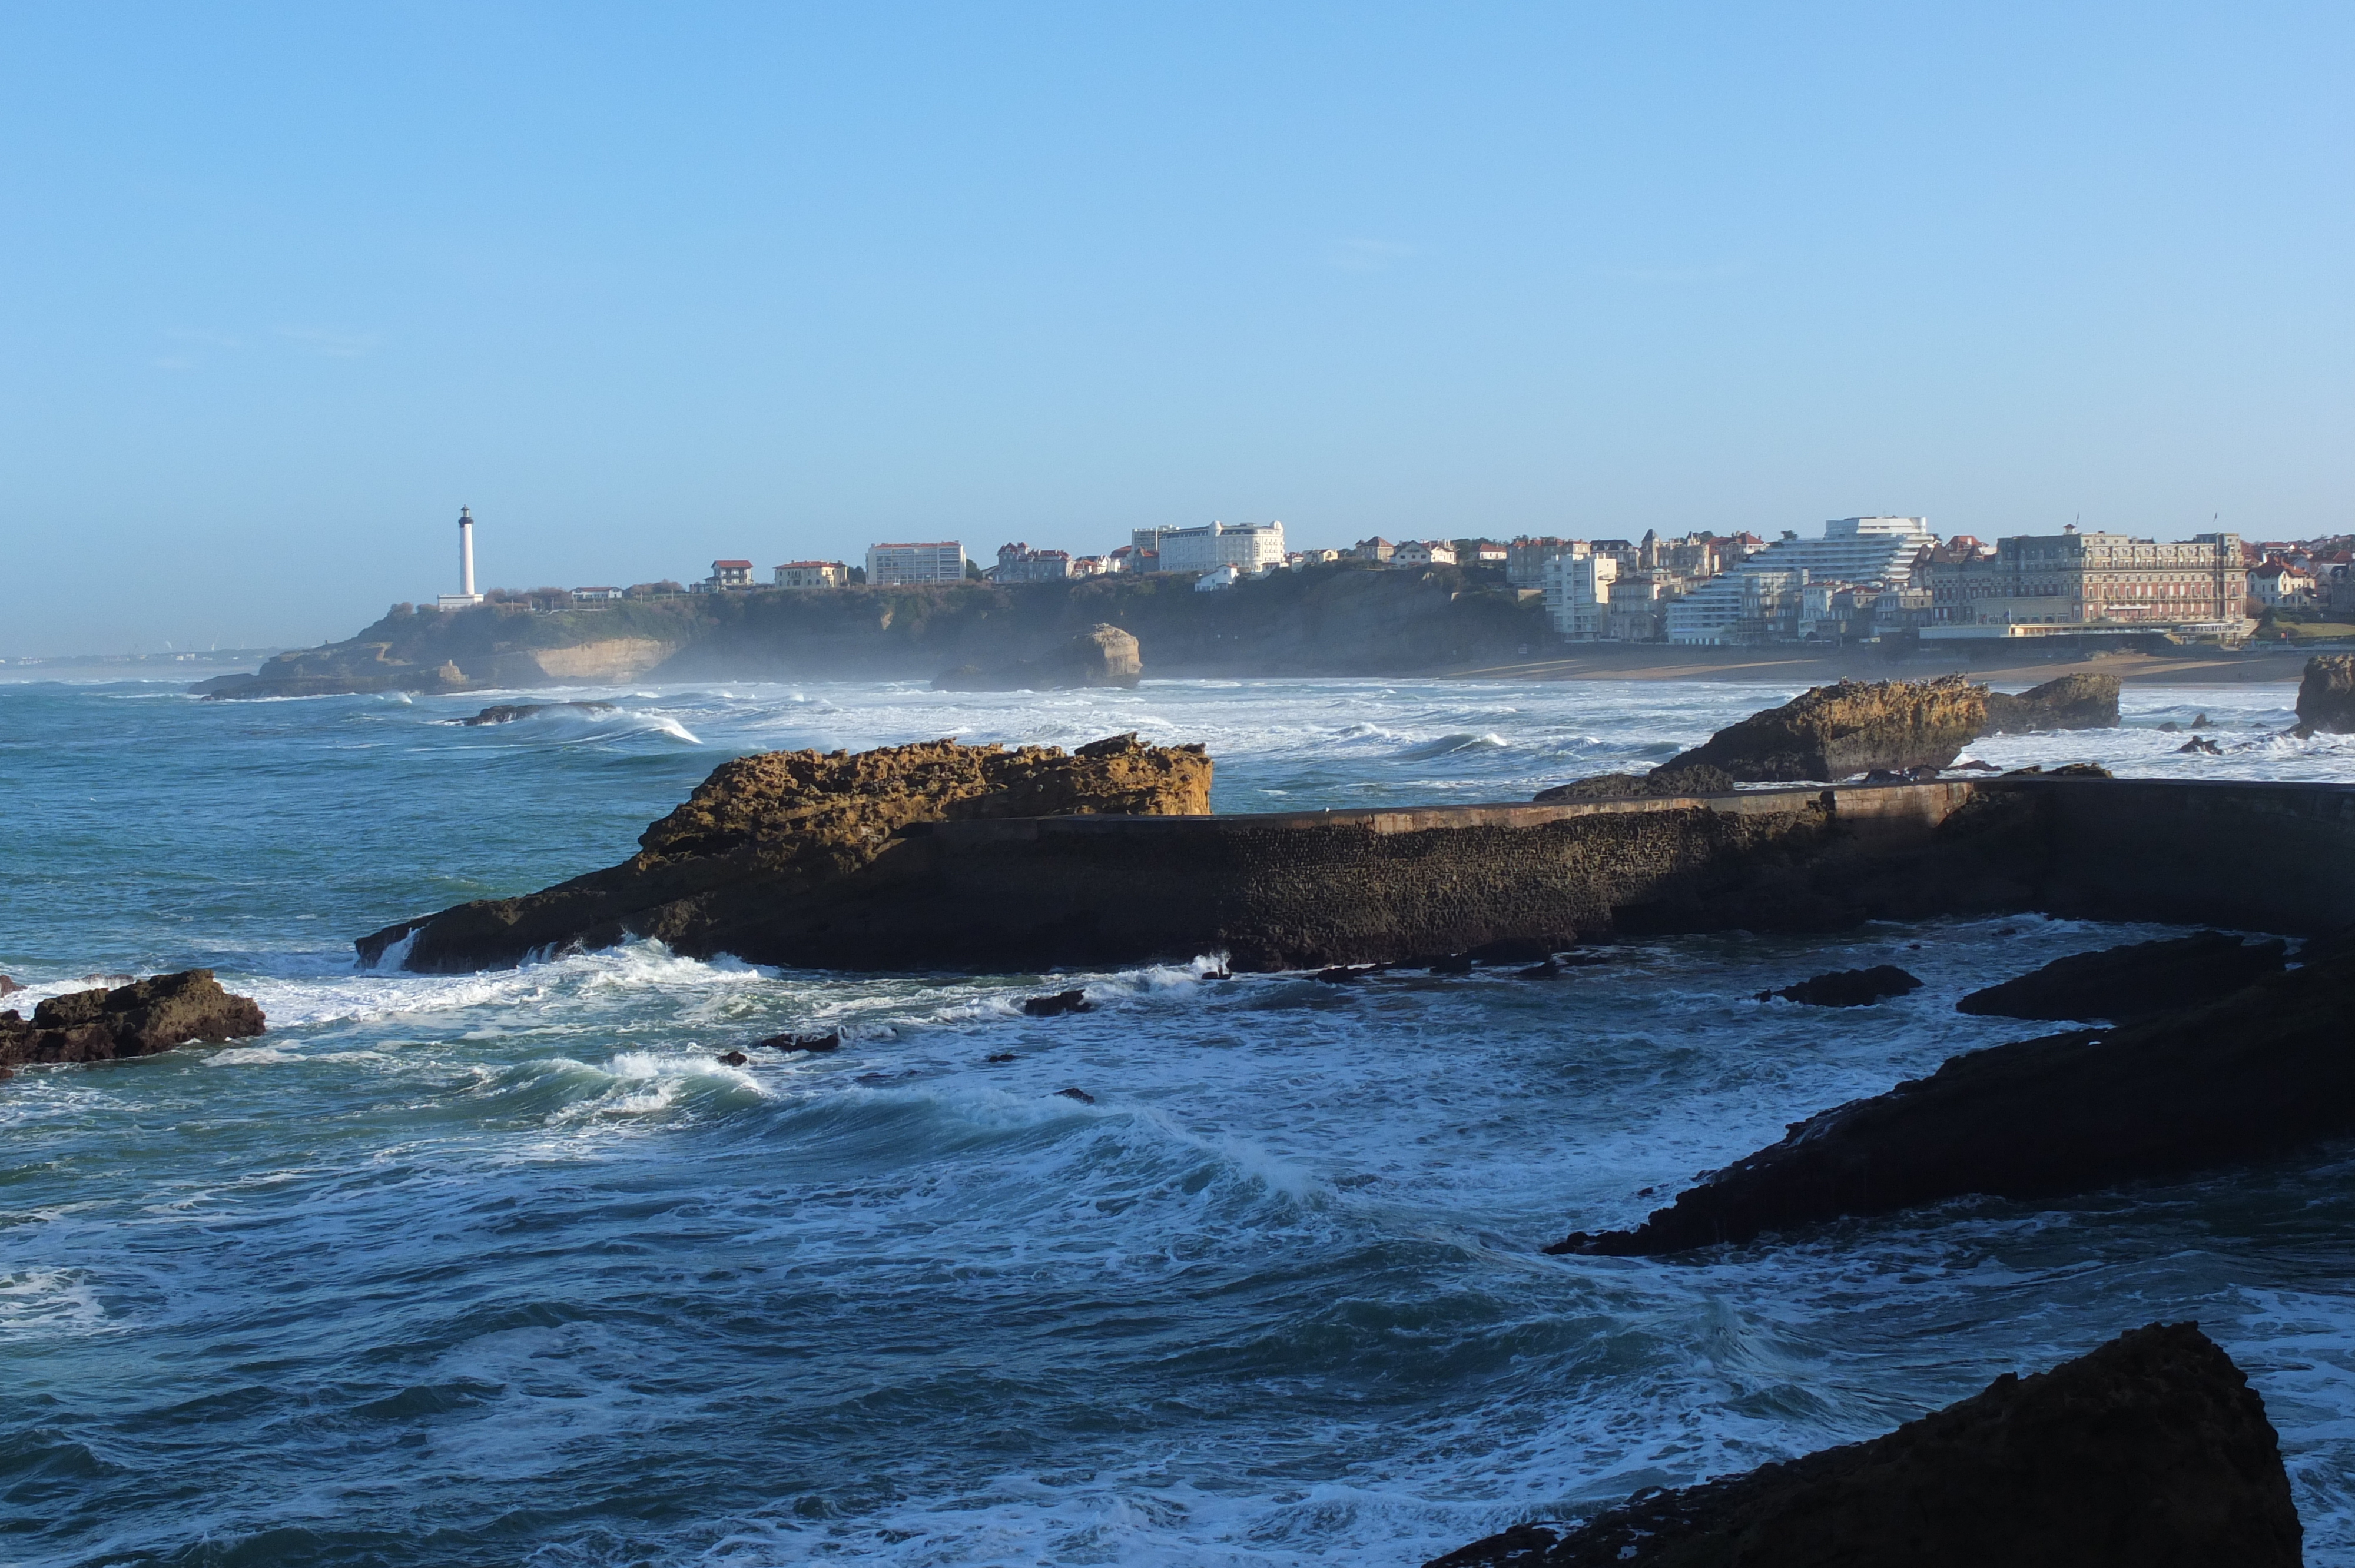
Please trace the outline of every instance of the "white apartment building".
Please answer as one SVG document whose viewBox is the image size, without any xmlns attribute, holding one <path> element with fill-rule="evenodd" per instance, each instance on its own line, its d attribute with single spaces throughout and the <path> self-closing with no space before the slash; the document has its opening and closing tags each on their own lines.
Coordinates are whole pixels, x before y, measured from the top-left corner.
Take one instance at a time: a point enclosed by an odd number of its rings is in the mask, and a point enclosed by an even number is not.
<svg viewBox="0 0 2355 1568">
<path fill-rule="evenodd" d="M 1916 554 L 1938 543 L 1921 517 L 1873 516 L 1827 521 L 1822 537 L 1804 540 L 1791 532 L 1677 599 L 1668 610 L 1668 641 L 1682 644 L 1737 643 L 1758 641 L 1783 616 L 1782 597 L 1787 591 L 1795 600 L 1788 618 L 1796 623 L 1796 590 L 1808 579 L 1818 577 L 1853 583 L 1908 584 Z M 1763 593 L 1746 585 L 1760 573 L 1788 574 Z"/>
<path fill-rule="evenodd" d="M 1562 555 L 1545 560 L 1540 577 L 1549 617 L 1557 632 L 1572 639 L 1595 639 L 1604 635 L 1609 615 L 1612 587 L 1618 575 L 1618 564 L 1613 556 L 1593 555 Z"/>
<path fill-rule="evenodd" d="M 1159 555 L 1157 570 L 1172 572 L 1209 572 L 1230 565 L 1247 576 L 1284 567 L 1286 556 L 1282 523 L 1231 526 L 1216 522 L 1199 528 L 1141 530 L 1132 539 L 1143 548 L 1145 535 L 1151 534 Z"/>
<path fill-rule="evenodd" d="M 1395 545 L 1390 565 L 1402 567 L 1457 564 L 1457 556 L 1452 543 L 1438 541 L 1405 541 Z"/>
<path fill-rule="evenodd" d="M 867 582 L 870 587 L 880 586 L 961 582 L 965 578 L 966 557 L 959 541 L 872 545 L 866 554 Z"/>
</svg>

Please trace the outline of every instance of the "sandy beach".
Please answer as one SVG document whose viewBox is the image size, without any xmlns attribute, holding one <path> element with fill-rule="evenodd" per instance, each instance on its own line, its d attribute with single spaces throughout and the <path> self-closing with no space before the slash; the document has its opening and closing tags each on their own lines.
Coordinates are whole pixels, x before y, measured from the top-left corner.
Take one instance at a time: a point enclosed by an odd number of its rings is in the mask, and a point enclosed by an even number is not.
<svg viewBox="0 0 2355 1568">
<path fill-rule="evenodd" d="M 2311 651 L 2293 648 L 2231 652 L 2202 649 L 2163 655 L 2125 651 L 2087 655 L 2070 651 L 2040 659 L 2033 649 L 2013 645 L 1974 650 L 1925 648 L 1900 660 L 1888 658 L 1874 645 L 1825 650 L 1803 647 L 1731 648 L 1647 644 L 1598 644 L 1572 657 L 1485 666 L 1461 672 L 1464 676 L 1497 679 L 1721 681 L 1815 685 L 1848 679 L 1929 679 L 1954 673 L 1992 684 L 2036 684 L 2069 673 L 2110 673 L 2126 683 L 2176 685 L 2296 683 Z"/>
</svg>

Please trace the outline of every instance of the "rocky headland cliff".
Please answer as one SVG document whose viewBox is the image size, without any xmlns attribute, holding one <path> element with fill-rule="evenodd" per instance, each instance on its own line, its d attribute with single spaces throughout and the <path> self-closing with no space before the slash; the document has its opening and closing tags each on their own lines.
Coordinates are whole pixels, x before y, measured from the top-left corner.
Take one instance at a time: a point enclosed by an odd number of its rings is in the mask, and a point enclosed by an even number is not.
<svg viewBox="0 0 2355 1568">
<path fill-rule="evenodd" d="M 1561 646 L 1537 599 L 1520 598 L 1493 567 L 1389 570 L 1349 562 L 1273 574 L 1203 593 L 1182 573 L 1040 582 L 706 594 L 540 612 L 523 603 L 487 604 L 456 611 L 401 606 L 346 641 L 276 656 L 253 674 L 218 677 L 197 689 L 221 699 L 378 691 L 455 692 L 601 681 L 885 679 L 930 681 L 968 667 L 984 682 L 1006 678 L 1014 686 L 1065 682 L 1070 644 L 1106 626 L 1135 641 L 1143 662 L 1160 677 L 1399 674 L 1540 658 Z"/>
<path fill-rule="evenodd" d="M 197 1041 L 224 1041 L 256 1036 L 264 1033 L 264 1015 L 254 1001 L 225 991 L 209 969 L 190 969 L 115 986 L 64 994 L 41 1001 L 28 1022 L 16 1011 L 0 1012 L 0 1076 L 16 1065 L 42 1063 L 89 1063 L 151 1054 Z"/>
<path fill-rule="evenodd" d="M 1144 674 L 1138 640 L 1116 627 L 1100 623 L 1039 657 L 989 670 L 967 663 L 943 673 L 933 681 L 934 689 L 967 691 L 1050 690 L 1099 687 L 1135 688 Z"/>
<path fill-rule="evenodd" d="M 2230 1358 L 2191 1322 L 2137 1328 L 2047 1372 L 1998 1376 L 1985 1391 L 1872 1439 L 1681 1489 L 1653 1489 L 1581 1521 L 1524 1523 L 1436 1559 L 1424 1568 L 2297 1568 L 2303 1536 L 2278 1444 L 2262 1400 Z"/>
</svg>

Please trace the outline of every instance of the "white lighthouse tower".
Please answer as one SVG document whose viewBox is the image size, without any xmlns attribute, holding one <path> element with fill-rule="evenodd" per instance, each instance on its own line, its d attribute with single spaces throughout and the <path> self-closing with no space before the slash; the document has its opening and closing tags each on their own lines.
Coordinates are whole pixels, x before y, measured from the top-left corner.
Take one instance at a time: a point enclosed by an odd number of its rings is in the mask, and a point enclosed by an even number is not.
<svg viewBox="0 0 2355 1568">
<path fill-rule="evenodd" d="M 460 593 L 439 596 L 439 608 L 445 609 L 463 609 L 482 603 L 482 596 L 476 592 L 474 564 L 473 524 L 470 508 L 462 507 L 459 522 L 460 544 Z"/>
</svg>

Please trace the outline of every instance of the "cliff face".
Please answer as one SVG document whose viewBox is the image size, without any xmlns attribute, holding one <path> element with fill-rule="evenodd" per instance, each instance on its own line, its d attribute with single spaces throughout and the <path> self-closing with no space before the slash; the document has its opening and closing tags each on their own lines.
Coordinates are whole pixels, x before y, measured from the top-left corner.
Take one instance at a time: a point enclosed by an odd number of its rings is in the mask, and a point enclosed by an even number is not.
<svg viewBox="0 0 2355 1568">
<path fill-rule="evenodd" d="M 1576 1526 L 1519 1525 L 1436 1560 L 1425 1568 L 2298 1568 L 2303 1538 L 2275 1431 L 2244 1374 L 2191 1322 L 2139 1328 L 2042 1374 L 2000 1376 L 1983 1392 L 1881 1436 L 1685 1489 L 1645 1493 Z"/>
<path fill-rule="evenodd" d="M 1834 781 L 1877 769 L 1901 771 L 1921 767 L 1945 768 L 1985 728 L 1987 715 L 1987 689 L 1951 677 L 1934 682 L 1843 682 L 1813 689 L 1781 707 L 1764 711 L 1717 733 L 1709 741 L 1662 764 L 1658 772 L 1674 773 L 1700 767 L 1721 768 L 1737 780 L 1763 782 Z"/>
<path fill-rule="evenodd" d="M 890 894 L 923 855 L 903 834 L 916 824 L 1078 814 L 1207 815 L 1213 765 L 1199 747 L 1167 748 L 1142 745 L 1132 734 L 1094 742 L 1068 756 L 1059 748 L 964 746 L 948 740 L 857 753 L 773 752 L 724 763 L 678 808 L 648 828 L 631 861 L 523 898 L 478 901 L 375 933 L 357 944 L 363 961 L 373 963 L 394 943 L 415 937 L 404 960 L 411 969 L 460 969 L 517 963 L 536 948 L 608 946 L 636 934 L 705 955 L 726 951 L 773 962 L 807 961 L 826 926 L 846 917 L 840 904 Z"/>
<path fill-rule="evenodd" d="M 1196 592 L 1186 576 L 718 594 L 538 614 L 514 604 L 391 614 L 347 641 L 277 656 L 253 675 L 220 677 L 197 688 L 221 698 L 394 690 L 432 692 L 629 679 L 922 679 L 969 665 L 978 672 L 1019 672 L 1012 684 L 1065 683 L 1057 658 L 1075 639 L 1124 636 L 1161 677 L 1399 673 L 1537 657 L 1559 645 L 1538 600 L 1518 599 L 1493 568 L 1390 570 L 1329 566 L 1273 574 L 1213 592 Z M 1120 647 L 1103 649 L 1102 678 L 1122 684 Z"/>
</svg>

